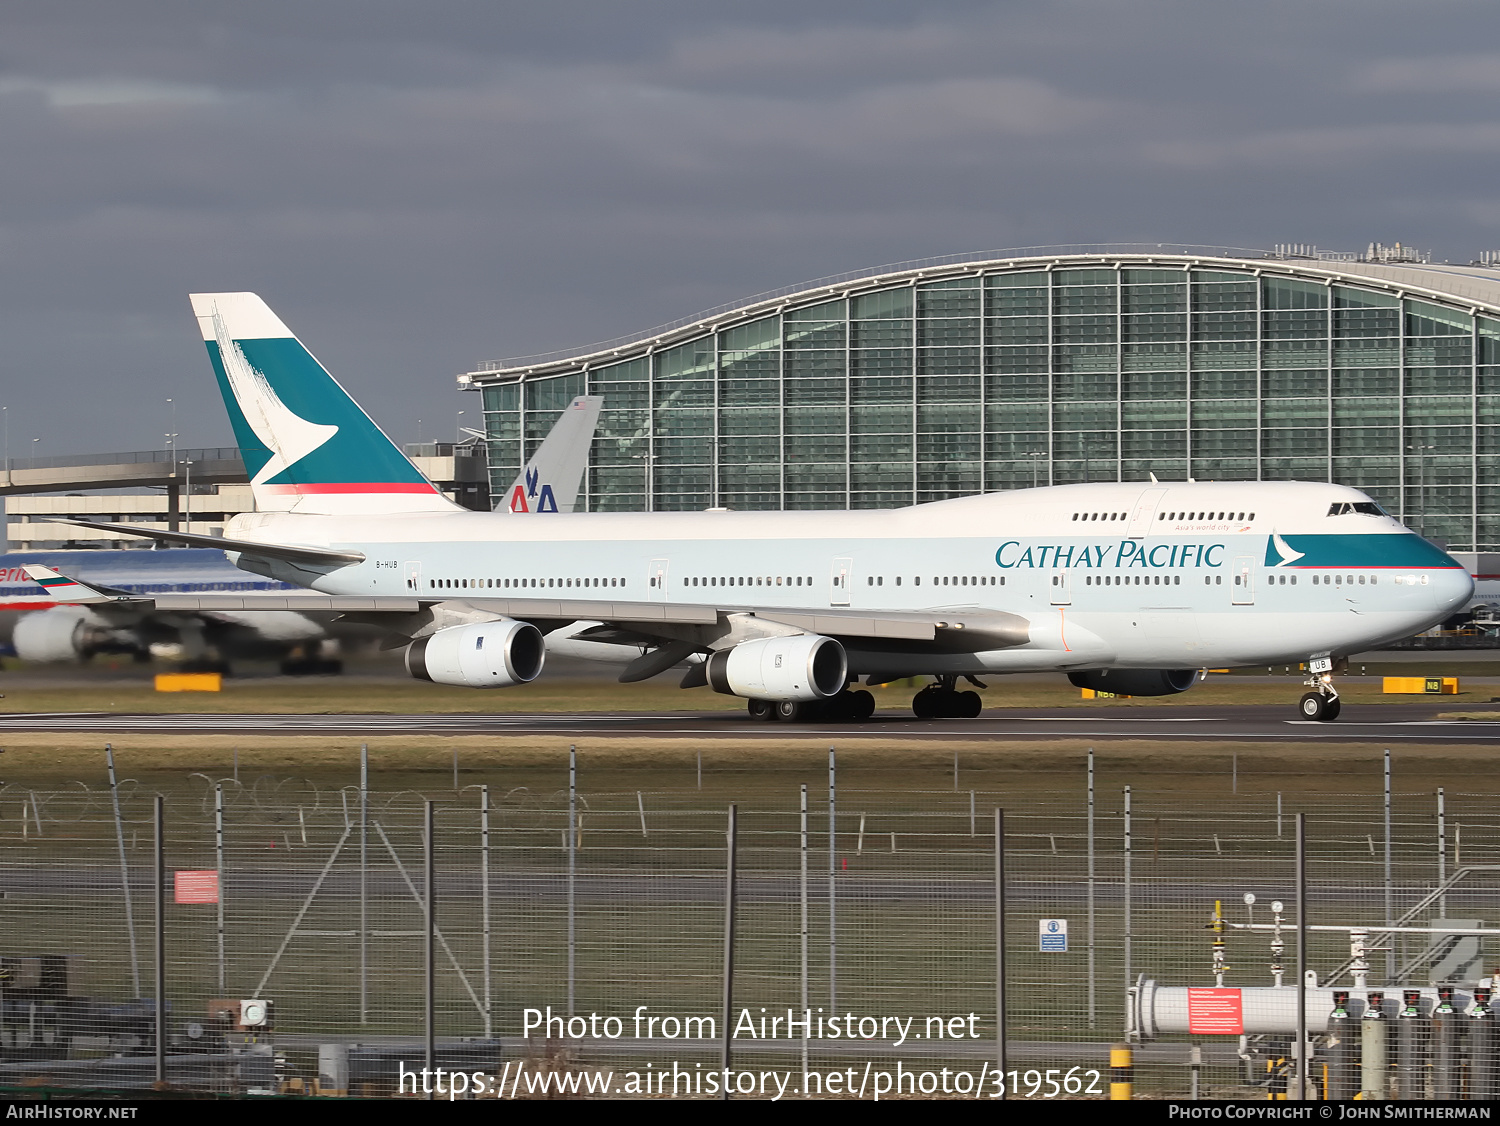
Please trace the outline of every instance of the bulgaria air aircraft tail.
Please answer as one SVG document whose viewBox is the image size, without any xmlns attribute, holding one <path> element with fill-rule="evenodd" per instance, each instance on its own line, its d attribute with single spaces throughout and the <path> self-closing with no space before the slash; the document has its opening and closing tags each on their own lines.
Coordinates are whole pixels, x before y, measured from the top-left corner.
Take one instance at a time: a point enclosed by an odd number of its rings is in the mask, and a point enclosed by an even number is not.
<svg viewBox="0 0 1500 1126">
<path fill-rule="evenodd" d="M 255 293 L 192 294 L 191 300 L 248 473 L 257 510 L 326 515 L 453 511 L 456 506 L 426 479 Z"/>
</svg>

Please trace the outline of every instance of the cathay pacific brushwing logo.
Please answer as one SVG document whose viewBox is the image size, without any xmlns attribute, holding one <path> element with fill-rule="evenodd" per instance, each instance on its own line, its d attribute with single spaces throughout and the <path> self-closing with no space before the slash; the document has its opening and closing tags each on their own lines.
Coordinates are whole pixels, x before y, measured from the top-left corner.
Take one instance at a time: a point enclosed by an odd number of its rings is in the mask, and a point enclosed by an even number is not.
<svg viewBox="0 0 1500 1126">
<path fill-rule="evenodd" d="M 1279 557 L 1279 561 L 1272 564 L 1277 567 L 1283 567 L 1305 557 L 1306 553 L 1297 551 L 1285 542 L 1279 534 L 1273 532 L 1270 538 L 1270 544 Z"/>
<path fill-rule="evenodd" d="M 251 364 L 238 344 L 230 336 L 222 318 L 215 308 L 214 318 L 215 334 L 222 364 L 236 400 L 248 424 L 261 443 L 271 452 L 271 456 L 255 475 L 250 484 L 259 486 L 272 479 L 324 445 L 338 433 L 337 425 L 313 423 L 295 414 L 282 401 L 263 373 Z"/>
</svg>

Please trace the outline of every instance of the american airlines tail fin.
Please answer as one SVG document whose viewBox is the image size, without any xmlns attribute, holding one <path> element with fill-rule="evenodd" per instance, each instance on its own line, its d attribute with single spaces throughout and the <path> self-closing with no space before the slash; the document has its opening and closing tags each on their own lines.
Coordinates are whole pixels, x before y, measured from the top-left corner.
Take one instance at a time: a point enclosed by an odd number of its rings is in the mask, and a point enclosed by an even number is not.
<svg viewBox="0 0 1500 1126">
<path fill-rule="evenodd" d="M 568 513 L 574 510 L 603 402 L 603 396 L 580 396 L 572 400 L 503 498 L 497 504 L 497 509 L 517 514 L 546 513 Z"/>
<path fill-rule="evenodd" d="M 428 481 L 309 352 L 257 294 L 244 292 L 190 295 L 250 480 L 257 509 L 331 515 L 451 510 L 457 507 Z"/>
</svg>

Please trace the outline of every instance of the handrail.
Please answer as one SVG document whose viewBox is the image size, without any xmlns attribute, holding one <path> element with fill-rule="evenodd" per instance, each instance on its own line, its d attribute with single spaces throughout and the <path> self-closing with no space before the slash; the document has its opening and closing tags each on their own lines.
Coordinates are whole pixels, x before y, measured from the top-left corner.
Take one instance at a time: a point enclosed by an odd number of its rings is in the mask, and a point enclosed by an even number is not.
<svg viewBox="0 0 1500 1126">
<path fill-rule="evenodd" d="M 1442 883 L 1399 917 L 1394 926 L 1403 926 L 1448 892 L 1471 873 L 1493 871 L 1500 871 L 1500 864 L 1468 865 L 1458 869 Z M 1327 985 L 1335 981 L 1353 966 L 1355 959 L 1351 957 L 1330 973 L 1320 984 Z M 1391 938 L 1390 932 L 1376 938 L 1367 945 L 1368 952 L 1387 949 Z M 1396 984 L 1414 969 L 1431 950 L 1430 948 L 1398 972 Z M 1462 928 L 1451 929 L 1443 928 L 1440 933 L 1461 934 Z M 1378 928 L 1370 927 L 1371 933 Z"/>
</svg>

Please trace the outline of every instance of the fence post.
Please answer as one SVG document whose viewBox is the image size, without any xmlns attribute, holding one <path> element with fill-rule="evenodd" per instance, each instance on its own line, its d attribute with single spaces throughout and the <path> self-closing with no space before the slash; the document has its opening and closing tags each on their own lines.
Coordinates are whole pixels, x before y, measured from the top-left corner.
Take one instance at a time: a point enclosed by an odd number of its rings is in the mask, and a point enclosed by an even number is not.
<svg viewBox="0 0 1500 1126">
<path fill-rule="evenodd" d="M 492 938 L 490 860 L 490 811 L 488 786 L 484 784 L 481 788 L 481 872 L 482 948 L 483 970 L 482 974 L 484 1035 L 487 1039 L 493 1035 L 492 1018 L 492 987 L 491 948 Z"/>
<path fill-rule="evenodd" d="M 430 1073 L 435 1067 L 435 948 L 436 914 L 434 812 L 434 803 L 430 798 L 424 801 L 424 1065 Z M 433 1099 L 433 1093 L 429 1090 L 428 1098 Z"/>
<path fill-rule="evenodd" d="M 225 907 L 223 794 L 222 783 L 215 786 L 215 829 L 217 884 L 216 920 L 218 972 L 218 989 L 221 996 L 226 990 L 225 941 Z"/>
<path fill-rule="evenodd" d="M 1122 939 L 1125 986 L 1127 992 L 1133 985 L 1132 976 L 1132 858 L 1131 787 L 1127 784 L 1124 788 L 1123 826 L 1123 932 Z"/>
<path fill-rule="evenodd" d="M 836 764 L 835 749 L 830 746 L 828 755 L 829 796 L 828 801 L 828 888 L 829 948 L 829 983 L 830 1013 L 837 1010 L 837 982 L 836 869 Z"/>
<path fill-rule="evenodd" d="M 164 803 L 162 795 L 157 794 L 154 799 L 154 841 L 153 858 L 155 905 L 154 961 L 155 1081 L 158 1085 L 166 1083 L 166 1067 L 165 1058 L 166 1040 L 165 929 Z"/>
<path fill-rule="evenodd" d="M 360 915 L 359 938 L 359 996 L 360 1024 L 368 1023 L 368 805 L 368 744 L 362 744 L 360 750 L 360 773 L 359 777 L 360 797 Z"/>
<path fill-rule="evenodd" d="M 1086 824 L 1087 846 L 1087 969 L 1088 973 L 1087 996 L 1087 1012 L 1089 1028 L 1096 1026 L 1096 1011 L 1095 916 L 1096 909 L 1095 890 L 1095 772 L 1094 751 L 1090 747 L 1087 757 L 1087 811 Z"/>
<path fill-rule="evenodd" d="M 1309 1063 L 1307 1013 L 1307 946 L 1306 817 L 1306 813 L 1297 813 L 1296 822 L 1295 890 L 1297 899 L 1297 969 L 1298 981 L 1297 1004 L 1297 1036 L 1296 1051 L 1298 1099 L 1308 1100 L 1310 1068 Z"/>
<path fill-rule="evenodd" d="M 1445 792 L 1440 786 L 1437 790 L 1437 806 L 1436 810 L 1437 824 L 1437 883 L 1440 888 L 1446 881 L 1446 872 L 1447 866 Z M 1445 892 L 1439 899 L 1438 904 L 1441 917 L 1447 918 L 1447 897 Z"/>
<path fill-rule="evenodd" d="M 567 848 L 567 1008 L 570 1019 L 574 1014 L 575 1006 L 576 927 L 576 861 L 577 827 L 576 760 L 576 745 L 569 745 L 569 794 Z"/>
<path fill-rule="evenodd" d="M 116 773 L 111 744 L 106 744 L 106 757 L 119 855 L 126 924 L 130 954 L 133 993 L 137 998 L 142 994 L 139 962 L 127 857 L 123 834 L 123 826 Z"/>
<path fill-rule="evenodd" d="M 807 1073 L 810 1035 L 809 959 L 809 852 L 808 792 L 806 784 L 802 784 L 800 790 L 800 957 L 801 982 L 800 997 L 804 1031 L 802 1039 L 802 1064 L 804 1077 Z M 804 1090 L 804 1098 L 809 1096 Z"/>
<path fill-rule="evenodd" d="M 1394 924 L 1392 853 L 1392 758 L 1390 750 L 1386 748 L 1384 755 L 1384 889 L 1385 924 L 1388 928 Z M 1397 936 L 1388 932 L 1386 939 L 1386 984 L 1395 986 Z"/>
<path fill-rule="evenodd" d="M 994 812 L 994 837 L 995 859 L 994 886 L 995 904 L 996 1000 L 996 1056 L 1000 1079 L 999 1097 L 1004 1099 L 1007 1067 L 1007 1019 L 1005 989 L 1006 981 L 1005 932 L 1005 913 L 1006 903 L 1004 809 L 997 808 Z"/>
<path fill-rule="evenodd" d="M 729 1074 L 731 1064 L 732 1016 L 736 890 L 737 818 L 737 806 L 732 804 L 728 808 L 723 977 L 722 1000 L 722 1015 L 721 1066 L 724 1083 L 721 1094 L 722 1101 L 730 1099 Z"/>
</svg>

